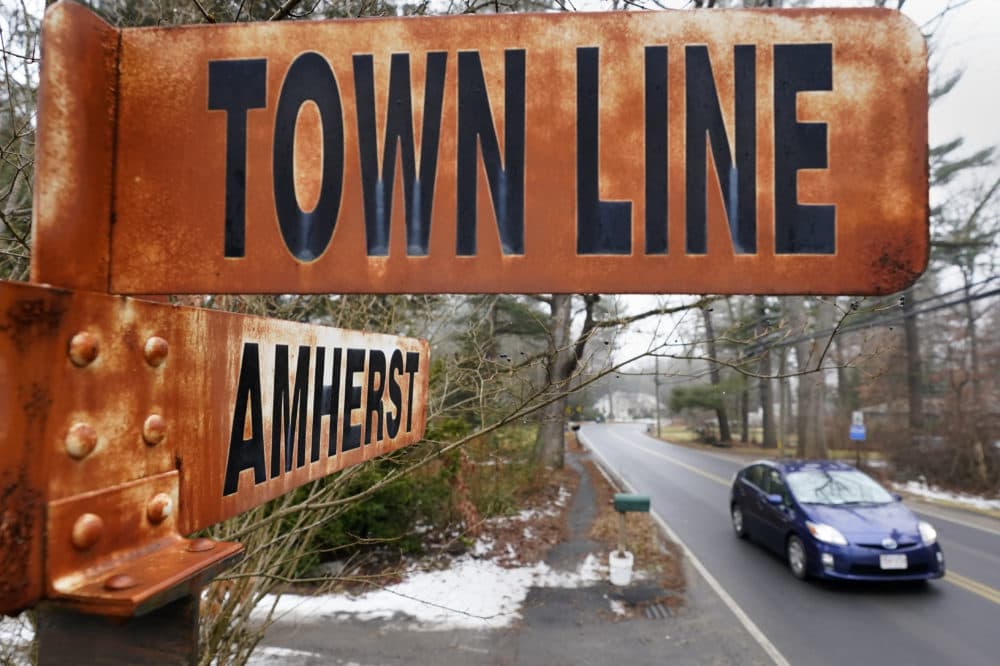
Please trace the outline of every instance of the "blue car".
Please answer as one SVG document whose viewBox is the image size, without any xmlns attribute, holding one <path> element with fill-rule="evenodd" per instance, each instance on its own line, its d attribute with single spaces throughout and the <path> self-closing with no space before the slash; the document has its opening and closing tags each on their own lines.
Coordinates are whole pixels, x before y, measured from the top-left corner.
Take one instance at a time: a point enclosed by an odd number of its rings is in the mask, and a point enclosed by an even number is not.
<svg viewBox="0 0 1000 666">
<path fill-rule="evenodd" d="M 838 462 L 758 461 L 740 470 L 734 478 L 731 491 L 730 512 L 733 530 L 739 538 L 749 537 L 785 557 L 792 572 L 798 579 L 815 578 L 858 580 L 925 580 L 942 577 L 945 572 L 944 558 L 934 528 L 903 505 L 898 496 L 891 494 L 870 477 L 850 465 Z"/>
</svg>

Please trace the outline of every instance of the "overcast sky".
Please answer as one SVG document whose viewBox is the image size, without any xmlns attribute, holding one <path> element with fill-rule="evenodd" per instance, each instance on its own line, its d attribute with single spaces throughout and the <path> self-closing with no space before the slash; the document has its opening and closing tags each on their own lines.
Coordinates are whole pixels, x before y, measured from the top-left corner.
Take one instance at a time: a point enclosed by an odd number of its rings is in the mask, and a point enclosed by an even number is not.
<svg viewBox="0 0 1000 666">
<path fill-rule="evenodd" d="M 904 7 L 906 13 L 925 29 L 934 27 L 934 39 L 932 43 L 932 65 L 939 65 L 944 72 L 964 68 L 965 74 L 955 90 L 932 107 L 930 118 L 930 143 L 935 144 L 960 136 L 965 137 L 969 146 L 976 148 L 1000 144 L 1000 0 L 973 0 L 948 13 L 944 21 L 926 24 L 945 7 L 961 3 L 938 0 L 911 0 Z"/>
</svg>

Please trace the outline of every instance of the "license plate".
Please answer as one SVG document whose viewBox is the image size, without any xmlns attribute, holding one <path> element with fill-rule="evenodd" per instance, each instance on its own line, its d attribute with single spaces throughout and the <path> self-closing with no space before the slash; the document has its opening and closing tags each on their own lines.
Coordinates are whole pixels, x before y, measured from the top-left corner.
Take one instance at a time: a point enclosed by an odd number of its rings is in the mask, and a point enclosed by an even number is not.
<svg viewBox="0 0 1000 666">
<path fill-rule="evenodd" d="M 904 554 L 884 554 L 880 556 L 880 568 L 884 570 L 895 570 L 906 569 L 908 566 L 907 556 Z"/>
</svg>

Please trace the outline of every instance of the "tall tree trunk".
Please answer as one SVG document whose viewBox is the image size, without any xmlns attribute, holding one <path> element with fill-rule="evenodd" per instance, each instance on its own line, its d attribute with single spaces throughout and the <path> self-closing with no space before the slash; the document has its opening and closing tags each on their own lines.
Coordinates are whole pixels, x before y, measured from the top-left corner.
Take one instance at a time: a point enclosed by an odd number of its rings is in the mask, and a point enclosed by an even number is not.
<svg viewBox="0 0 1000 666">
<path fill-rule="evenodd" d="M 798 379 L 796 432 L 797 430 L 797 456 L 805 458 L 823 456 L 823 449 L 819 431 L 820 383 L 816 376 L 822 376 L 818 373 L 799 374 Z M 806 339 L 807 321 L 804 298 L 799 296 L 786 298 L 789 323 L 796 341 L 793 346 L 796 354 L 797 370 L 801 373 L 811 370 L 813 344 Z"/>
<path fill-rule="evenodd" d="M 790 382 L 788 376 L 788 358 L 790 351 L 787 346 L 782 346 L 779 351 L 779 405 L 778 428 L 777 436 L 779 449 L 784 456 L 789 449 L 788 442 L 788 433 L 792 430 L 791 425 L 792 415 L 790 393 Z"/>
<path fill-rule="evenodd" d="M 541 421 L 536 443 L 536 459 L 543 465 L 559 469 L 564 466 L 564 430 L 567 382 L 572 373 L 572 368 L 567 368 L 569 357 L 572 352 L 570 345 L 570 328 L 572 316 L 572 294 L 553 294 L 551 298 L 551 309 L 549 325 L 548 353 L 546 363 L 546 382 L 549 393 L 563 394 L 541 410 Z"/>
<path fill-rule="evenodd" d="M 808 362 L 808 344 L 803 338 L 805 331 L 805 318 L 804 301 L 802 297 L 790 297 L 785 299 L 785 304 L 788 322 L 791 329 L 790 334 L 795 341 L 792 346 L 796 357 L 796 364 L 798 372 L 802 372 Z M 812 407 L 812 396 L 809 390 L 811 385 L 803 380 L 803 375 L 798 375 L 797 380 L 796 413 L 795 425 L 796 437 L 796 455 L 804 458 L 808 436 L 805 419 L 805 415 Z"/>
<path fill-rule="evenodd" d="M 971 443 L 974 473 L 979 483 L 985 485 L 988 479 L 988 472 L 985 459 L 984 437 L 979 422 L 984 408 L 979 370 L 980 365 L 975 320 L 975 314 L 972 302 L 971 291 L 972 271 L 962 270 L 964 281 L 963 288 L 964 306 L 966 317 L 966 331 L 969 347 L 969 376 L 971 381 L 972 395 L 972 409 L 967 412 L 973 421 L 970 431 L 973 439 Z"/>
<path fill-rule="evenodd" d="M 555 400 L 541 410 L 541 421 L 537 437 L 536 448 L 536 458 L 543 466 L 560 469 L 564 466 L 564 430 L 566 397 Z"/>
<path fill-rule="evenodd" d="M 906 367 L 909 421 L 911 441 L 913 437 L 921 433 L 924 427 L 922 364 L 918 323 L 914 303 L 914 286 L 902 293 L 902 303 L 906 352 Z"/>
<path fill-rule="evenodd" d="M 585 321 L 579 337 L 575 341 L 571 338 L 572 304 L 573 295 L 569 294 L 553 294 L 549 302 L 550 309 L 548 352 L 546 362 L 546 373 L 547 389 L 555 399 L 541 410 L 541 422 L 535 446 L 535 460 L 546 466 L 558 469 L 564 467 L 566 407 L 573 377 L 594 327 L 593 311 L 600 295 L 584 295 Z"/>
<path fill-rule="evenodd" d="M 721 383 L 719 367 L 715 361 L 718 357 L 713 324 L 712 323 L 711 308 L 703 308 L 702 312 L 705 326 L 709 359 L 710 379 L 712 385 L 718 387 Z M 727 443 L 732 442 L 724 396 L 720 396 L 719 406 L 715 409 L 719 425 L 719 443 Z"/>
<path fill-rule="evenodd" d="M 745 376 L 741 376 L 741 389 L 739 398 L 740 420 L 740 441 L 746 444 L 749 440 L 749 382 Z"/>
<path fill-rule="evenodd" d="M 739 374 L 738 379 L 740 383 L 738 408 L 739 410 L 740 440 L 743 444 L 749 442 L 750 383 L 746 375 Z M 724 300 L 727 309 L 730 322 L 744 321 L 745 299 L 735 299 L 731 296 L 727 296 Z M 738 312 L 734 305 L 734 300 L 738 307 Z"/>
<path fill-rule="evenodd" d="M 980 378 L 978 344 L 975 321 L 975 314 L 972 302 L 971 285 L 972 275 L 967 275 L 963 270 L 964 282 L 963 286 L 964 306 L 966 317 L 966 331 L 969 347 L 969 371 L 972 387 L 973 409 L 977 413 L 983 408 L 981 383 Z"/>
<path fill-rule="evenodd" d="M 835 431 L 838 437 L 848 436 L 852 420 L 852 412 L 859 407 L 858 402 L 857 388 L 851 380 L 849 373 L 849 368 L 845 367 L 845 357 L 842 338 L 838 337 L 834 342 L 834 351 L 837 370 L 837 402 Z"/>
<path fill-rule="evenodd" d="M 771 387 L 771 353 L 769 345 L 764 347 L 760 358 L 758 388 L 762 413 L 762 446 L 766 449 L 774 449 L 777 445 L 774 423 L 774 408 Z M 758 338 L 764 334 L 768 328 L 766 322 L 766 304 L 763 297 L 757 296 L 755 300 L 755 309 L 758 319 L 757 330 Z"/>
<path fill-rule="evenodd" d="M 829 435 L 826 422 L 829 387 L 826 382 L 827 372 L 820 368 L 829 366 L 828 349 L 829 338 L 823 337 L 813 340 L 813 350 L 814 366 L 816 371 L 807 376 L 814 383 L 815 397 L 814 408 L 810 416 L 811 428 L 815 434 L 814 448 L 806 454 L 810 457 L 825 458 L 829 456 Z M 835 325 L 836 305 L 834 301 L 820 300 L 817 304 L 817 327 L 820 332 L 832 332 Z"/>
</svg>

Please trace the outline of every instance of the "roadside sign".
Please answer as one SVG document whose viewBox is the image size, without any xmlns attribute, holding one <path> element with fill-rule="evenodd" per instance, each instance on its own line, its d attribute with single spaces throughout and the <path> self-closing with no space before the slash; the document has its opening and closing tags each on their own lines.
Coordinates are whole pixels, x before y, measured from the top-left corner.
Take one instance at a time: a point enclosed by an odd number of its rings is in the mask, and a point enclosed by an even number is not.
<svg viewBox="0 0 1000 666">
<path fill-rule="evenodd" d="M 590 292 L 884 294 L 911 284 L 927 266 L 927 52 L 920 31 L 895 11 L 867 10 L 502 15 L 116 29 L 80 5 L 61 1 L 46 9 L 39 95 L 31 284 L 0 283 L 0 484 L 6 495 L 0 519 L 0 613 L 53 601 L 40 609 L 39 642 L 51 646 L 79 628 L 73 612 L 132 618 L 156 610 L 194 656 L 199 590 L 209 579 L 242 557 L 242 545 L 186 536 L 326 475 L 421 440 L 426 420 L 430 368 L 426 341 L 223 313 L 110 296 L 189 293 Z M 173 617 L 166 605 L 185 596 L 187 610 Z M 121 632 L 109 623 L 90 635 Z"/>
<path fill-rule="evenodd" d="M 864 426 L 864 415 L 863 411 L 859 410 L 852 410 L 852 425 L 858 426 L 859 425 Z"/>
<path fill-rule="evenodd" d="M 24 607 L 41 595 L 43 554 L 47 597 L 75 601 L 79 607 L 130 616 L 169 583 L 204 567 L 182 537 L 247 510 L 313 480 L 421 440 L 424 431 L 430 367 L 427 341 L 226 313 L 20 283 L 1 283 L 0 292 L 0 436 L 0 483 L 8 489 L 3 508 L 1 612 Z M 126 567 L 130 576 L 147 571 L 146 585 L 120 593 L 106 588 L 107 562 Z M 206 557 L 224 558 L 237 552 L 214 546 Z"/>
<path fill-rule="evenodd" d="M 316 21 L 116 30 L 80 6 L 61 3 L 47 13 L 39 111 L 34 281 L 115 293 L 601 292 L 886 294 L 905 288 L 921 274 L 927 263 L 927 52 L 920 30 L 897 12 L 882 10 L 812 10 L 576 13 Z"/>
<path fill-rule="evenodd" d="M 866 438 L 866 427 L 862 424 L 852 424 L 850 427 L 850 440 L 855 441 L 864 441 Z"/>
</svg>

